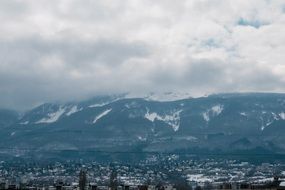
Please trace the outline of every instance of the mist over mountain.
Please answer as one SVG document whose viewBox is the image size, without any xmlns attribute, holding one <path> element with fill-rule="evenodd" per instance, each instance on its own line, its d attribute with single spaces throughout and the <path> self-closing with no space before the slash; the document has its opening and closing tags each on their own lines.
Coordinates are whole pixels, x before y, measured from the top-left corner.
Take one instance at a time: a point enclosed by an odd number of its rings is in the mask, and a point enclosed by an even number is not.
<svg viewBox="0 0 285 190">
<path fill-rule="evenodd" d="M 218 94 L 197 98 L 186 98 L 175 95 L 176 99 L 164 101 L 152 100 L 150 96 L 143 98 L 130 98 L 126 95 L 100 96 L 84 101 L 63 104 L 55 103 L 45 103 L 21 115 L 12 111 L 0 110 L 0 139 L 1 154 L 21 157 L 32 152 L 73 151 L 134 152 L 155 152 L 168 153 L 181 152 L 197 154 L 201 153 L 226 154 L 244 153 L 249 154 L 285 154 L 285 144 L 284 140 L 285 130 L 285 94 L 263 93 L 233 93 L 231 94 Z"/>
</svg>

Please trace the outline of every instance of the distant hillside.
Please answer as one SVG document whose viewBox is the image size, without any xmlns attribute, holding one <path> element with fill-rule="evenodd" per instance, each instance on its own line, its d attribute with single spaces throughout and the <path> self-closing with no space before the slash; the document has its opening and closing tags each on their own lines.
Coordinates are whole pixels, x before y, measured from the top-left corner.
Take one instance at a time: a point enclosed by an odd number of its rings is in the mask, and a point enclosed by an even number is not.
<svg viewBox="0 0 285 190">
<path fill-rule="evenodd" d="M 100 96 L 86 101 L 62 104 L 46 103 L 27 112 L 19 118 L 15 112 L 0 110 L 0 145 L 2 154 L 22 156 L 30 152 L 41 152 L 75 150 L 99 151 L 160 152 L 183 152 L 194 153 L 205 152 L 234 153 L 239 152 L 281 153 L 285 153 L 285 94 L 248 93 L 246 94 L 219 94 L 198 98 L 190 98 L 172 101 L 159 101 L 146 98 L 127 98 L 123 96 Z"/>
</svg>

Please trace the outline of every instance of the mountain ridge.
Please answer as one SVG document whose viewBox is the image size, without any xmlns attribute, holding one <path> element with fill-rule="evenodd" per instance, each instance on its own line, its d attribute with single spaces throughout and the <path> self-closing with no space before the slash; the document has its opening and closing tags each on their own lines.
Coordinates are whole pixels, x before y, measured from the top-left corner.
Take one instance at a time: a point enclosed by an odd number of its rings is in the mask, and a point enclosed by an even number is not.
<svg viewBox="0 0 285 190">
<path fill-rule="evenodd" d="M 143 98 L 105 97 L 73 103 L 59 104 L 46 103 L 27 112 L 19 119 L 17 118 L 13 124 L 2 126 L 0 146 L 19 151 L 26 148 L 35 151 L 73 150 L 116 151 L 165 152 L 173 152 L 181 150 L 191 153 L 199 152 L 199 150 L 217 151 L 225 153 L 255 150 L 265 151 L 276 153 L 285 153 L 285 143 L 284 139 L 285 131 L 285 94 L 260 93 L 240 94 L 230 94 L 210 95 L 206 97 L 184 99 L 172 101 L 152 101 Z"/>
</svg>

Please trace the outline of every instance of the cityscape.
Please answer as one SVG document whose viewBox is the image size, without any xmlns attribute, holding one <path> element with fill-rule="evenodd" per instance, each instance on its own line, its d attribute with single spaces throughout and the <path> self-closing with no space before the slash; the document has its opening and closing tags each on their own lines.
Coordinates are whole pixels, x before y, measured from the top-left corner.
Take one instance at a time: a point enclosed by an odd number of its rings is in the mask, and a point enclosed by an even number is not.
<svg viewBox="0 0 285 190">
<path fill-rule="evenodd" d="M 150 189 L 156 190 L 193 189 L 284 189 L 285 177 L 285 163 L 266 163 L 254 164 L 250 162 L 224 158 L 216 159 L 199 159 L 195 158 L 189 159 L 182 159 L 176 154 L 166 156 L 152 155 L 147 159 L 134 164 L 116 162 L 110 163 L 102 163 L 95 161 L 90 161 L 86 162 L 82 160 L 75 161 L 55 162 L 24 162 L 20 160 L 16 161 L 2 161 L 0 164 L 0 189 L 87 189 L 137 189 L 141 190 Z"/>
</svg>

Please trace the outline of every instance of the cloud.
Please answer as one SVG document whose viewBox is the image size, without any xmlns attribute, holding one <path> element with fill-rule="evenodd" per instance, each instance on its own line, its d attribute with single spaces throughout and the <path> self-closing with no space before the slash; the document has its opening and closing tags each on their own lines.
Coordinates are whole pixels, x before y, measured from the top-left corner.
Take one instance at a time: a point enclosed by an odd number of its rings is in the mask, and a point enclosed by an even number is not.
<svg viewBox="0 0 285 190">
<path fill-rule="evenodd" d="M 2 54 L 2 63 L 0 66 L 0 84 L 2 97 L 7 97 L 10 101 L 5 100 L 5 102 L 14 106 L 26 104 L 22 106 L 28 106 L 36 100 L 37 102 L 46 101 L 53 99 L 77 98 L 95 93 L 102 93 L 105 84 L 114 83 L 114 87 L 116 82 L 112 80 L 116 75 L 116 70 L 120 70 L 120 65 L 125 63 L 128 59 L 139 59 L 148 55 L 147 49 L 140 43 L 135 43 L 119 42 L 114 40 L 108 41 L 103 40 L 95 42 L 71 41 L 50 41 L 36 38 L 34 39 L 25 39 L 9 41 L 2 41 L 0 44 L 0 51 Z"/>
<path fill-rule="evenodd" d="M 151 91 L 185 91 L 195 96 L 212 93 L 239 91 L 265 91 L 284 92 L 285 88 L 285 35 L 285 4 L 283 0 L 270 1 L 266 0 L 239 1 L 229 0 L 214 0 L 192 1 L 184 0 L 177 2 L 166 0 L 153 1 L 149 0 L 143 1 L 136 0 L 118 1 L 101 0 L 97 1 L 61 0 L 54 2 L 46 0 L 39 1 L 29 0 L 25 1 L 13 0 L 5 0 L 0 2 L 0 20 L 1 24 L 0 37 L 0 107 L 7 107 L 17 109 L 26 109 L 42 102 L 49 101 L 82 99 L 96 94 L 130 92 L 137 93 L 147 93 Z"/>
</svg>

